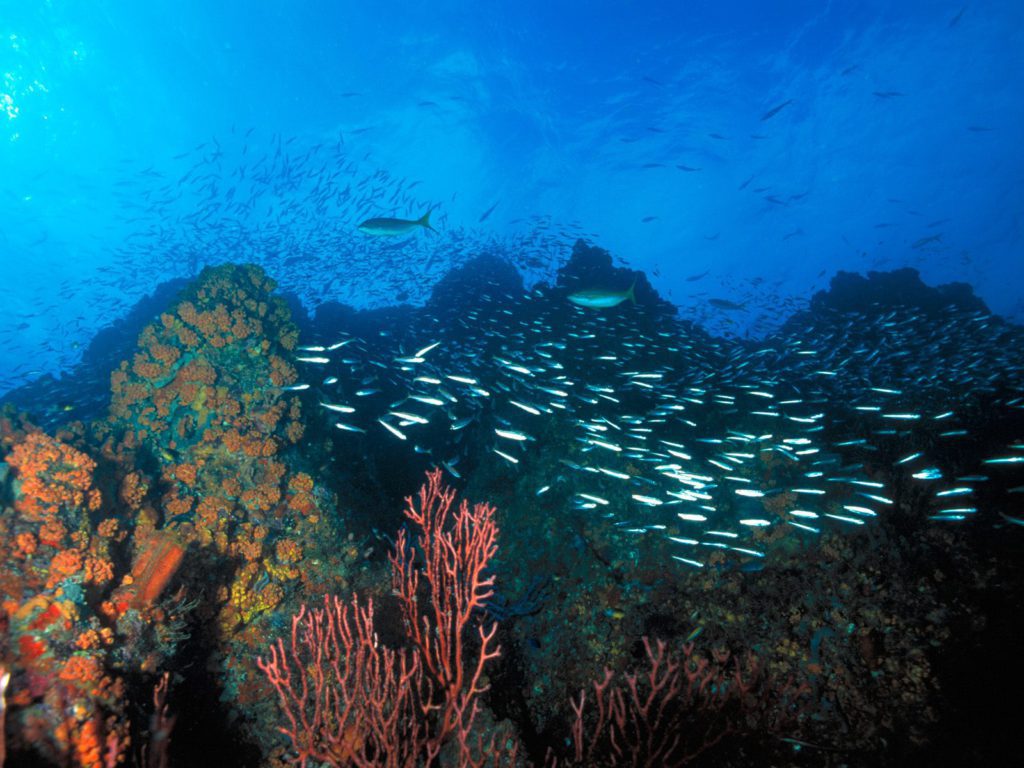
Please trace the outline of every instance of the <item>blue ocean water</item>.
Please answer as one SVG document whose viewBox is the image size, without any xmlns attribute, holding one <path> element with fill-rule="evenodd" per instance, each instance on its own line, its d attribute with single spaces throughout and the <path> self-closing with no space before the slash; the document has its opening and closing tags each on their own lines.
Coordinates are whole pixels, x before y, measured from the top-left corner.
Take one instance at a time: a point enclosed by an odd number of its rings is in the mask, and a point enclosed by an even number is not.
<svg viewBox="0 0 1024 768">
<path fill-rule="evenodd" d="M 0 3 L 0 765 L 350 765 L 467 766 L 764 765 L 997 765 L 1014 742 L 1016 712 L 998 692 L 1024 681 L 1015 621 L 1024 607 L 1024 152 L 1024 4 L 1013 0 L 932 2 L 449 2 L 19 2 Z M 305 681 L 321 649 L 336 663 L 325 702 L 355 702 L 352 716 L 323 716 L 319 689 L 292 697 L 282 675 Z M 352 680 L 356 670 L 397 670 L 394 652 L 418 667 L 376 699 Z M 476 505 L 426 532 L 431 482 Z M 619 695 L 619 725 L 595 711 L 610 684 Z M 442 553 L 465 558 L 444 570 L 429 558 L 448 537 L 464 536 Z M 452 683 L 446 673 L 479 663 L 482 677 Z M 381 713 L 398 713 L 387 736 L 365 724 Z M 339 628 L 361 630 L 358 665 Z M 319 720 L 298 729 L 288 715 L 315 710 Z M 440 654 L 430 638 L 459 641 Z"/>
<path fill-rule="evenodd" d="M 496 237 L 529 238 L 538 217 L 548 217 L 562 252 L 579 233 L 648 273 L 656 288 L 687 312 L 703 314 L 708 295 L 750 303 L 751 315 L 730 320 L 757 334 L 786 316 L 781 301 L 803 302 L 835 272 L 915 266 L 929 284 L 966 280 L 997 314 L 1024 317 L 1019 137 L 1024 134 L 1022 8 L 1013 1 L 970 3 L 520 3 L 146 3 L 4 2 L 0 53 L 3 301 L 6 309 L 0 344 L 4 387 L 73 365 L 90 336 L 164 279 L 191 273 L 197 264 L 226 258 L 235 227 L 254 239 L 250 256 L 274 265 L 280 242 L 260 242 L 255 230 L 277 219 L 301 248 L 302 276 L 287 285 L 315 304 L 330 294 L 362 307 L 392 304 L 401 289 L 380 293 L 358 273 L 347 279 L 343 238 L 366 211 L 344 203 L 283 223 L 281 209 L 225 216 L 217 227 L 191 222 L 154 234 L 228 193 L 233 169 L 273 153 L 282 136 L 296 159 L 318 144 L 344 143 L 344 163 L 331 154 L 322 173 L 353 165 L 339 181 L 357 182 L 381 171 L 416 187 L 403 202 L 434 208 L 447 230 L 462 229 L 462 246 Z M 223 176 L 216 189 L 176 181 L 204 160 Z M 423 269 L 397 256 L 382 271 L 419 278 Z M 399 213 L 391 183 L 380 187 L 374 208 Z M 427 246 L 440 266 L 453 246 L 441 237 Z"/>
</svg>

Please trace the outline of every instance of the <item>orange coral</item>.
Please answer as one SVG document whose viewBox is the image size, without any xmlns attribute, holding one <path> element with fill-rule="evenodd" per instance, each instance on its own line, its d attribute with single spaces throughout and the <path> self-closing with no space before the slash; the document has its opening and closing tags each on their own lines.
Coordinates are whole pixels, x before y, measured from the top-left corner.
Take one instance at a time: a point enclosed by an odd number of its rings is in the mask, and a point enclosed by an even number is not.
<svg viewBox="0 0 1024 768">
<path fill-rule="evenodd" d="M 244 524 L 240 533 L 235 539 L 233 543 L 232 549 L 245 560 L 250 562 L 255 561 L 260 559 L 262 555 L 262 537 L 258 536 L 256 532 L 251 530 L 251 524 Z"/>
<path fill-rule="evenodd" d="M 59 678 L 69 682 L 81 683 L 91 687 L 100 683 L 103 677 L 103 669 L 98 657 L 90 655 L 76 653 L 68 658 L 59 673 Z"/>
<path fill-rule="evenodd" d="M 315 502 L 312 496 L 309 492 L 301 491 L 292 495 L 288 503 L 289 508 L 294 512 L 304 517 L 314 517 L 316 512 L 316 507 Z"/>
<path fill-rule="evenodd" d="M 181 368 L 177 377 L 178 381 L 182 383 L 186 382 L 210 385 L 211 386 L 215 384 L 217 377 L 216 371 L 209 361 L 201 358 L 197 357 Z"/>
<path fill-rule="evenodd" d="M 81 650 L 87 650 L 94 649 L 100 646 L 100 637 L 98 632 L 91 628 L 80 633 L 75 641 L 75 646 Z"/>
<path fill-rule="evenodd" d="M 117 518 L 107 518 L 99 523 L 97 527 L 97 533 L 103 538 L 120 540 L 119 533 L 119 528 L 120 524 Z"/>
<path fill-rule="evenodd" d="M 142 478 L 141 474 L 136 471 L 132 471 L 125 476 L 121 483 L 119 495 L 123 503 L 131 508 L 136 508 L 141 505 L 143 499 L 148 491 L 148 485 Z"/>
<path fill-rule="evenodd" d="M 231 507 L 230 503 L 216 496 L 207 496 L 200 499 L 199 503 L 196 510 L 197 525 L 205 525 L 215 529 L 218 523 L 224 518 Z"/>
<path fill-rule="evenodd" d="M 299 421 L 290 421 L 286 430 L 286 434 L 290 442 L 294 444 L 300 441 L 304 433 L 304 427 Z"/>
<path fill-rule="evenodd" d="M 156 343 L 149 348 L 149 352 L 154 358 L 168 367 L 172 366 L 180 359 L 181 355 L 180 351 L 173 345 Z"/>
<path fill-rule="evenodd" d="M 103 765 L 102 761 L 104 742 L 101 727 L 97 718 L 91 718 L 82 724 L 75 742 L 75 749 L 79 764 L 86 768 L 99 768 Z"/>
<path fill-rule="evenodd" d="M 160 364 L 149 360 L 147 356 L 140 353 L 135 356 L 132 367 L 132 371 L 138 376 L 143 379 L 151 381 L 157 380 L 166 375 L 167 369 Z"/>
<path fill-rule="evenodd" d="M 66 509 L 83 508 L 93 511 L 99 508 L 101 499 L 98 491 L 92 487 L 92 475 L 96 463 L 83 453 L 42 433 L 34 432 L 26 436 L 25 440 L 13 448 L 6 460 L 15 472 L 20 487 L 15 507 L 26 519 L 39 520 Z"/>
<path fill-rule="evenodd" d="M 280 488 L 275 485 L 264 484 L 244 491 L 240 498 L 240 502 L 248 509 L 255 512 L 267 512 L 280 502 L 281 494 Z"/>
<path fill-rule="evenodd" d="M 128 383 L 128 378 L 126 370 L 126 365 L 122 363 L 121 367 L 111 373 L 111 390 L 119 390 Z"/>
<path fill-rule="evenodd" d="M 114 577 L 114 566 L 109 560 L 96 557 L 90 556 L 85 559 L 84 568 L 86 581 L 90 583 L 102 586 L 112 581 Z"/>
<path fill-rule="evenodd" d="M 21 532 L 15 538 L 15 545 L 13 551 L 15 557 L 27 558 L 33 554 L 38 548 L 38 541 L 33 533 L 27 532 Z"/>
<path fill-rule="evenodd" d="M 282 563 L 296 563 L 302 560 L 303 552 L 302 548 L 298 543 L 291 539 L 283 539 L 278 541 L 275 547 L 275 553 L 278 560 Z"/>
<path fill-rule="evenodd" d="M 242 403 L 231 397 L 224 388 L 218 388 L 216 395 L 217 412 L 227 419 L 231 419 L 241 414 L 242 410 Z"/>
<path fill-rule="evenodd" d="M 112 398 L 109 422 L 94 427 L 105 459 L 118 467 L 119 497 L 129 511 L 120 529 L 112 524 L 78 547 L 85 557 L 82 566 L 87 579 L 105 583 L 114 578 L 108 550 L 113 536 L 134 537 L 134 560 L 131 570 L 100 611 L 112 623 L 130 608 L 144 610 L 157 601 L 182 563 L 187 547 L 204 566 L 227 556 L 253 566 L 231 584 L 212 583 L 211 595 L 223 588 L 235 619 L 244 623 L 284 598 L 283 582 L 300 577 L 303 557 L 316 544 L 309 539 L 320 516 L 313 478 L 303 473 L 294 476 L 282 456 L 285 447 L 303 438 L 302 402 L 298 397 L 284 397 L 278 388 L 298 381 L 298 373 L 288 359 L 299 338 L 285 302 L 268 294 L 275 286 L 258 267 L 225 266 L 206 269 L 193 287 L 140 334 L 136 355 L 111 376 Z M 279 531 L 285 516 L 302 524 L 289 539 L 268 542 L 268 527 Z M 82 650 L 97 649 L 95 636 L 78 627 L 67 644 L 77 643 Z M 69 530 L 53 529 L 50 536 L 58 550 L 67 550 L 74 526 Z M 141 474 L 136 467 L 147 467 L 153 475 Z M 163 540 L 171 527 L 176 538 Z"/>
<path fill-rule="evenodd" d="M 177 336 L 181 344 L 187 349 L 194 349 L 199 346 L 200 341 L 198 336 L 194 331 L 184 326 L 177 329 Z"/>
<path fill-rule="evenodd" d="M 270 377 L 273 384 L 279 387 L 292 384 L 297 378 L 297 373 L 296 369 L 283 359 L 275 355 L 270 355 L 271 370 Z"/>
<path fill-rule="evenodd" d="M 162 503 L 164 512 L 167 519 L 177 518 L 188 514 L 192 511 L 193 505 L 193 498 L 186 496 L 172 495 L 168 494 L 164 498 Z"/>
<path fill-rule="evenodd" d="M 178 307 L 178 314 L 182 321 L 190 325 L 199 326 L 198 313 L 193 303 L 189 301 L 182 301 Z"/>
<path fill-rule="evenodd" d="M 38 537 L 39 543 L 49 546 L 58 548 L 62 546 L 68 534 L 66 527 L 59 520 L 53 519 L 49 519 L 44 522 L 39 531 Z"/>
<path fill-rule="evenodd" d="M 231 428 L 224 433 L 222 437 L 222 443 L 227 450 L 232 453 L 239 453 L 243 451 L 244 442 L 237 429 Z"/>
<path fill-rule="evenodd" d="M 50 571 L 49 584 L 52 585 L 57 583 L 68 577 L 77 573 L 82 569 L 83 563 L 83 559 L 82 554 L 78 551 L 73 549 L 69 549 L 57 553 L 51 560 L 50 565 Z"/>
<path fill-rule="evenodd" d="M 289 482 L 289 490 L 296 492 L 300 491 L 311 492 L 314 487 L 314 482 L 311 476 L 304 472 L 299 472 L 292 477 Z"/>
<path fill-rule="evenodd" d="M 315 519 L 316 515 L 316 503 L 312 493 L 314 486 L 312 478 L 307 473 L 298 473 L 289 482 L 290 497 L 288 503 L 289 508 L 294 512 L 304 517 Z"/>
<path fill-rule="evenodd" d="M 266 431 L 270 432 L 274 430 L 279 422 L 283 414 L 286 407 L 284 401 L 278 401 L 258 415 L 259 422 Z"/>
<path fill-rule="evenodd" d="M 196 477 L 197 469 L 195 464 L 184 463 L 174 466 L 174 475 L 179 481 L 189 486 L 194 486 L 196 482 Z"/>
<path fill-rule="evenodd" d="M 265 481 L 269 483 L 277 484 L 284 478 L 287 470 L 286 466 L 282 463 L 277 461 L 269 461 L 264 465 L 265 471 Z"/>
<path fill-rule="evenodd" d="M 222 480 L 221 486 L 227 496 L 231 498 L 237 498 L 242 492 L 242 488 L 240 483 L 236 477 L 227 477 Z"/>
</svg>

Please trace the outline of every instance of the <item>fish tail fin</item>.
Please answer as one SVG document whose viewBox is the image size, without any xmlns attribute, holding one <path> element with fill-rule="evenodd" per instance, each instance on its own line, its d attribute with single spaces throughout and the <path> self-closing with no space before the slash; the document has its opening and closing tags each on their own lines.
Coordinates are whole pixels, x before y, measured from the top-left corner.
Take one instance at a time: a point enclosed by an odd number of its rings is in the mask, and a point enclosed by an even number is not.
<svg viewBox="0 0 1024 768">
<path fill-rule="evenodd" d="M 634 306 L 636 303 L 635 290 L 636 280 L 635 278 L 626 295 L 626 296 Z"/>
<path fill-rule="evenodd" d="M 434 232 L 438 231 L 432 227 L 430 221 L 430 215 L 432 211 L 428 210 L 416 223 L 428 230 Z"/>
</svg>

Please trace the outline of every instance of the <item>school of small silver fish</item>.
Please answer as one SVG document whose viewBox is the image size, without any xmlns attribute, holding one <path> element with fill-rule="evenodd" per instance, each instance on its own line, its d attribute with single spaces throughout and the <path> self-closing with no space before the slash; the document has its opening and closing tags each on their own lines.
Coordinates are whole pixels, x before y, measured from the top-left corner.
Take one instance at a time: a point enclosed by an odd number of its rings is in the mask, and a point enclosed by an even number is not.
<svg viewBox="0 0 1024 768">
<path fill-rule="evenodd" d="M 996 410 L 1020 421 L 1024 391 L 1021 330 L 983 312 L 949 311 L 943 318 L 910 309 L 843 312 L 802 311 L 806 301 L 777 303 L 781 329 L 756 342 L 709 335 L 679 314 L 746 311 L 747 302 L 774 295 L 770 286 L 752 284 L 742 303 L 715 297 L 666 315 L 633 304 L 625 279 L 617 286 L 585 286 L 568 298 L 544 286 L 513 296 L 496 287 L 473 307 L 418 309 L 416 328 L 384 337 L 312 339 L 297 359 L 326 416 L 352 441 L 376 433 L 425 454 L 457 476 L 478 457 L 481 444 L 510 472 L 522 472 L 538 461 L 557 468 L 534 493 L 566 496 L 572 507 L 607 516 L 631 536 L 666 536 L 678 561 L 697 568 L 715 548 L 742 559 L 764 558 L 754 541 L 778 526 L 812 538 L 827 526 L 858 527 L 887 512 L 907 494 L 904 478 L 929 500 L 929 514 L 937 521 L 962 522 L 988 515 L 1003 524 L 1024 524 L 1024 483 L 1004 479 L 1024 469 L 1024 430 L 1008 431 L 1005 446 L 966 472 L 950 470 L 950 454 L 976 452 L 978 410 Z M 263 141 L 251 128 L 221 142 L 215 138 L 173 158 L 181 175 L 151 166 L 116 185 L 126 235 L 100 277 L 85 288 L 94 312 L 74 318 L 39 349 L 39 357 L 56 356 L 59 370 L 72 368 L 90 331 L 126 314 L 133 301 L 162 280 L 193 275 L 204 265 L 243 260 L 261 265 L 305 307 L 356 299 L 361 307 L 423 303 L 431 287 L 481 253 L 495 254 L 517 269 L 527 285 L 550 278 L 575 240 L 594 235 L 539 214 L 522 220 L 519 234 L 504 237 L 452 224 L 439 201 L 418 197 L 419 182 L 374 169 L 371 156 L 356 156 L 342 137 L 305 147 L 279 135 Z M 37 359 L 9 369 L 0 389 L 11 389 L 48 367 Z M 59 406 L 54 420 L 103 406 L 107 383 L 101 376 L 90 403 Z M 381 214 L 405 233 L 387 238 L 366 234 Z M 67 281 L 57 286 L 53 301 L 81 300 L 84 286 Z M 572 450 L 545 453 L 570 434 Z M 329 254 L 343 254 L 344 269 L 326 262 Z"/>
<path fill-rule="evenodd" d="M 202 265 L 229 262 L 257 263 L 274 276 L 283 290 L 297 296 L 305 306 L 314 307 L 327 300 L 357 302 L 362 307 L 391 306 L 399 295 L 414 301 L 425 298 L 430 286 L 442 275 L 483 251 L 502 253 L 525 272 L 548 269 L 552 261 L 582 233 L 577 224 L 556 227 L 549 216 L 537 215 L 521 220 L 518 234 L 504 237 L 451 222 L 444 206 L 455 201 L 424 198 L 420 180 L 397 177 L 378 165 L 370 153 L 356 151 L 340 134 L 331 140 L 306 145 L 277 133 L 267 139 L 251 128 L 220 140 L 214 138 L 173 159 L 189 163 L 177 180 L 150 169 L 148 181 L 160 181 L 141 200 L 129 184 L 122 191 L 121 205 L 131 223 L 146 224 L 120 251 L 118 272 L 131 275 L 143 270 L 163 277 L 194 274 Z M 376 215 L 417 219 L 432 211 L 430 232 L 414 226 L 397 238 L 370 237 L 359 227 Z"/>
<path fill-rule="evenodd" d="M 663 538 L 680 566 L 704 568 L 711 552 L 721 551 L 752 570 L 770 553 L 757 542 L 779 527 L 811 539 L 827 528 L 858 528 L 885 514 L 903 499 L 923 500 L 932 520 L 954 523 L 986 516 L 998 523 L 1021 523 L 1024 492 L 1024 332 L 987 313 L 949 310 L 941 322 L 913 310 L 806 313 L 763 341 L 752 343 L 712 337 L 690 322 L 627 303 L 605 311 L 572 305 L 559 290 L 545 285 L 513 296 L 494 285 L 471 308 L 427 305 L 411 328 L 382 330 L 378 337 L 308 340 L 296 357 L 304 378 L 294 389 L 308 392 L 342 440 L 391 439 L 429 457 L 456 477 L 472 470 L 482 451 L 512 474 L 551 467 L 533 493 L 559 495 L 570 506 L 609 518 L 628 535 Z M 942 445 L 970 444 L 979 407 L 1006 419 L 1017 430 L 995 454 L 978 456 L 978 468 L 951 476 L 942 466 Z M 994 476 L 1008 493 L 994 500 L 982 492 Z"/>
<path fill-rule="evenodd" d="M 17 321 L 0 330 L 0 356 L 6 353 L 12 362 L 0 374 L 0 395 L 47 372 L 59 375 L 79 364 L 83 350 L 99 330 L 120 322 L 142 298 L 163 282 L 195 276 L 204 266 L 228 263 L 257 263 L 306 308 L 338 300 L 368 307 L 422 302 L 440 277 L 483 252 L 500 254 L 532 280 L 549 275 L 579 237 L 596 237 L 574 221 L 557 221 L 547 213 L 526 214 L 509 222 L 500 235 L 474 221 L 464 226 L 448 219 L 458 192 L 443 200 L 422 196 L 422 180 L 394 176 L 378 164 L 370 152 L 355 149 L 358 129 L 311 145 L 277 133 L 269 137 L 252 128 L 211 139 L 141 170 L 135 159 L 110 172 L 118 179 L 111 188 L 109 206 L 96 215 L 109 223 L 92 246 L 104 255 L 79 258 L 104 264 L 85 280 L 68 277 L 46 286 L 42 294 L 26 297 L 23 286 L 0 286 L 0 297 L 27 310 L 12 314 Z M 418 218 L 431 211 L 434 228 L 395 237 L 375 237 L 358 228 L 376 215 Z M 53 243 L 45 231 L 34 248 L 44 246 L 85 252 L 89 243 Z M 25 345 L 26 332 L 41 334 L 42 343 Z M 11 257 L 34 258 L 34 249 Z"/>
</svg>

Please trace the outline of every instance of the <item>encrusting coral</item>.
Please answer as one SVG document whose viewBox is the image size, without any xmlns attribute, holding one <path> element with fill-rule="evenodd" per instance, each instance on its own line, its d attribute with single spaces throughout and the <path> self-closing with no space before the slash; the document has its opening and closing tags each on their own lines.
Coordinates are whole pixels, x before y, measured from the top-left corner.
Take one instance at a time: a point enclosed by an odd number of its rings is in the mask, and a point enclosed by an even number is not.
<svg viewBox="0 0 1024 768">
<path fill-rule="evenodd" d="M 119 542 L 118 528 L 94 482 L 95 461 L 77 448 L 36 430 L 33 426 L 6 415 L 0 421 L 0 456 L 10 469 L 10 483 L 2 495 L 9 504 L 0 515 L 0 621 L 0 651 L 13 676 L 9 701 L 13 713 L 8 722 L 12 754 L 30 747 L 52 761 L 71 755 L 79 766 L 101 766 L 104 755 L 118 752 L 128 744 L 128 726 L 122 681 L 111 664 L 110 653 L 116 635 L 97 609 L 97 598 L 112 585 L 116 571 L 112 551 Z"/>
<path fill-rule="evenodd" d="M 223 684 L 230 690 L 243 689 L 264 635 L 257 625 L 306 588 L 343 588 L 349 551 L 330 552 L 331 500 L 308 473 L 292 469 L 303 462 L 298 448 L 304 432 L 300 400 L 282 389 L 296 382 L 296 372 L 287 359 L 299 336 L 284 301 L 271 295 L 275 285 L 256 267 L 223 266 L 206 270 L 174 305 L 141 332 L 137 351 L 111 375 L 112 396 L 108 419 L 50 436 L 10 413 L 0 413 L 0 458 L 8 467 L 0 527 L 1 661 L 12 670 L 8 725 L 13 753 L 37 750 L 48 760 L 96 767 L 128 748 L 128 703 L 123 674 L 158 672 L 190 634 L 190 613 L 206 647 L 214 649 L 210 664 L 224 666 Z"/>
<path fill-rule="evenodd" d="M 260 565 L 257 570 L 276 584 L 259 600 L 235 598 L 250 587 L 252 569 L 234 568 L 239 584 L 226 583 L 219 623 L 226 628 L 248 623 L 258 611 L 273 608 L 282 597 L 274 548 L 279 541 L 307 537 L 322 519 L 309 475 L 293 475 L 283 454 L 301 440 L 304 429 L 300 401 L 282 390 L 296 381 L 296 371 L 285 358 L 295 347 L 298 334 L 284 301 L 271 295 L 275 285 L 257 267 L 226 266 L 207 269 L 179 302 L 142 331 L 136 355 L 113 373 L 110 419 L 95 430 L 105 456 L 121 469 L 120 497 L 138 517 L 138 526 L 173 530 L 183 547 L 195 542 L 215 574 L 229 558 Z"/>
<path fill-rule="evenodd" d="M 301 471 L 305 425 L 300 398 L 286 389 L 297 382 L 297 372 L 288 361 L 299 337 L 285 301 L 273 295 L 275 285 L 258 267 L 226 265 L 206 269 L 176 302 L 141 332 L 137 352 L 111 375 L 112 397 L 108 421 L 93 426 L 91 439 L 114 472 L 118 496 L 134 525 L 131 542 L 133 565 L 108 604 L 119 627 L 134 622 L 139 611 L 153 618 L 154 600 L 147 596 L 174 574 L 190 599 L 202 595 L 195 609 L 209 647 L 213 647 L 228 689 L 245 688 L 248 666 L 262 638 L 262 624 L 310 588 L 333 589 L 343 586 L 349 559 L 329 546 L 337 538 L 330 494 L 318 487 L 308 471 Z"/>
</svg>

